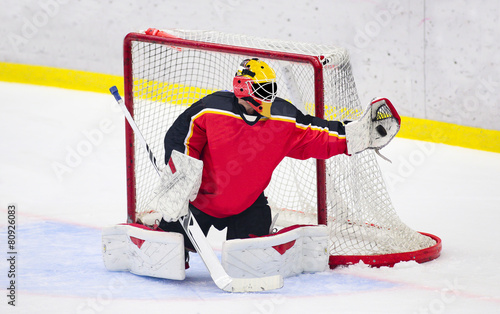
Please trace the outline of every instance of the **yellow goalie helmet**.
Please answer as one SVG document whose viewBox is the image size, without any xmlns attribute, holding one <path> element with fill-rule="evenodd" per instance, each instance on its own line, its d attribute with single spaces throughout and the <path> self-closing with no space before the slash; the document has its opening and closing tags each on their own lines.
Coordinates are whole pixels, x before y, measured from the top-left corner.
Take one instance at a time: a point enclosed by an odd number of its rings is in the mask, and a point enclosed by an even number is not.
<svg viewBox="0 0 500 314">
<path fill-rule="evenodd" d="M 243 99 L 249 102 L 254 109 L 260 114 L 267 117 L 271 117 L 271 107 L 273 102 L 276 97 L 277 90 L 276 77 L 275 71 L 263 61 L 256 58 L 251 59 L 245 59 L 240 65 L 233 80 L 233 87 L 235 96 Z"/>
</svg>

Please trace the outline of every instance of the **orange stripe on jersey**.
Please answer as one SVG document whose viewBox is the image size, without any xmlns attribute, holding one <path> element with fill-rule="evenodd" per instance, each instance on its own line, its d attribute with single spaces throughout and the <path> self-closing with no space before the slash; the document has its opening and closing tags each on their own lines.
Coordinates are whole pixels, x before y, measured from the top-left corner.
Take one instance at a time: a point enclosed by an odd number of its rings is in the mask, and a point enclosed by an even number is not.
<svg viewBox="0 0 500 314">
<path fill-rule="evenodd" d="M 192 118 L 189 127 L 189 132 L 187 135 L 186 139 L 184 143 L 185 147 L 185 151 L 184 153 L 189 156 L 193 156 L 190 153 L 190 148 L 189 150 L 190 144 L 189 146 L 190 140 L 191 138 L 194 133 L 193 131 L 194 125 L 193 120 Z"/>
</svg>

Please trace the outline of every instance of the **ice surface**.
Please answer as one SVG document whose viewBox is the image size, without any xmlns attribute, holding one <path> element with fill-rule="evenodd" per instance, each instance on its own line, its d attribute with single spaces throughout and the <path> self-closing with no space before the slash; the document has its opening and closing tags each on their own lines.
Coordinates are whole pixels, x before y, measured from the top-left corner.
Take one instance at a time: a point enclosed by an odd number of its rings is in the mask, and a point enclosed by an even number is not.
<svg viewBox="0 0 500 314">
<path fill-rule="evenodd" d="M 442 257 L 423 265 L 412 262 L 401 263 L 392 268 L 371 268 L 361 265 L 287 278 L 283 289 L 261 293 L 232 294 L 221 291 L 214 284 L 200 259 L 194 254 L 185 281 L 174 281 L 140 277 L 132 274 L 106 271 L 101 258 L 100 227 L 125 221 L 126 194 L 124 143 L 124 118 L 111 95 L 9 83 L 0 83 L 0 238 L 4 254 L 0 266 L 0 286 L 5 289 L 0 300 L 0 313 L 130 313 L 142 311 L 154 313 L 500 313 L 500 277 L 499 273 L 500 247 L 500 154 L 396 138 L 383 152 L 394 164 L 380 161 L 392 199 L 401 219 L 414 229 L 438 235 L 443 241 Z M 17 218 L 16 307 L 8 305 L 7 208 L 11 202 L 18 205 Z M 216 249 L 220 249 L 222 234 L 213 232 L 209 238 Z"/>
</svg>

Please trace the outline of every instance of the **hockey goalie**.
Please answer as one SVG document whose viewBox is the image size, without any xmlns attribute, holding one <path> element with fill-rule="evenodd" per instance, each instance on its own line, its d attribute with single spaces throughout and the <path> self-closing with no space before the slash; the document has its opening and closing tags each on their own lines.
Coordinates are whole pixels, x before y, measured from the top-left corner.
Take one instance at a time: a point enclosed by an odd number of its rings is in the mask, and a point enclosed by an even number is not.
<svg viewBox="0 0 500 314">
<path fill-rule="evenodd" d="M 273 171 L 284 157 L 328 159 L 340 154 L 352 155 L 368 149 L 380 149 L 389 143 L 398 132 L 401 122 L 398 114 L 388 98 L 376 98 L 369 104 L 360 118 L 353 121 L 329 121 L 304 114 L 288 101 L 278 97 L 275 71 L 263 61 L 255 58 L 243 60 L 237 68 L 233 81 L 233 91 L 218 91 L 195 102 L 180 115 L 166 133 L 164 140 L 165 162 L 158 184 L 149 204 L 149 211 L 138 218 L 138 224 L 125 224 L 103 229 L 104 262 L 107 269 L 115 271 L 129 271 L 141 275 L 180 280 L 184 279 L 189 253 L 200 250 L 189 233 L 185 217 L 194 217 L 205 237 L 211 227 L 226 231 L 226 240 L 223 245 L 221 263 L 228 276 L 239 278 L 255 278 L 275 275 L 292 276 L 305 272 L 325 271 L 328 261 L 328 236 L 326 226 L 311 226 L 297 225 L 276 231 L 264 191 L 271 179 Z"/>
</svg>

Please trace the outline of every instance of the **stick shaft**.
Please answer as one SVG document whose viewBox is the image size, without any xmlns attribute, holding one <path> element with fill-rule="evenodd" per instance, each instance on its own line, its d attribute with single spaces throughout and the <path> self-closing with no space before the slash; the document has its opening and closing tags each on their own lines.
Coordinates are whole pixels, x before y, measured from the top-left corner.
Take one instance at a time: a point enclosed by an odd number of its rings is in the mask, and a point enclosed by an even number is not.
<svg viewBox="0 0 500 314">
<path fill-rule="evenodd" d="M 188 215 L 179 219 L 182 226 L 207 268 L 215 284 L 222 290 L 230 292 L 245 292 L 269 290 L 283 287 L 283 278 L 280 276 L 274 276 L 262 278 L 254 278 L 242 279 L 230 277 L 224 269 L 221 264 L 192 213 L 188 210 Z M 112 86 L 109 90 L 113 95 L 120 106 L 127 120 L 141 144 L 148 154 L 151 162 L 160 177 L 160 172 L 156 163 L 156 159 L 145 139 L 120 96 L 116 86 Z"/>
<path fill-rule="evenodd" d="M 129 111 L 126 107 L 120 95 L 116 86 L 110 87 L 110 92 L 112 93 L 121 109 L 125 117 L 129 124 L 132 128 L 136 137 L 139 141 L 145 150 L 148 154 L 149 158 L 155 169 L 158 174 L 160 174 L 160 172 L 156 162 L 156 159 L 145 139 L 134 120 Z"/>
</svg>

